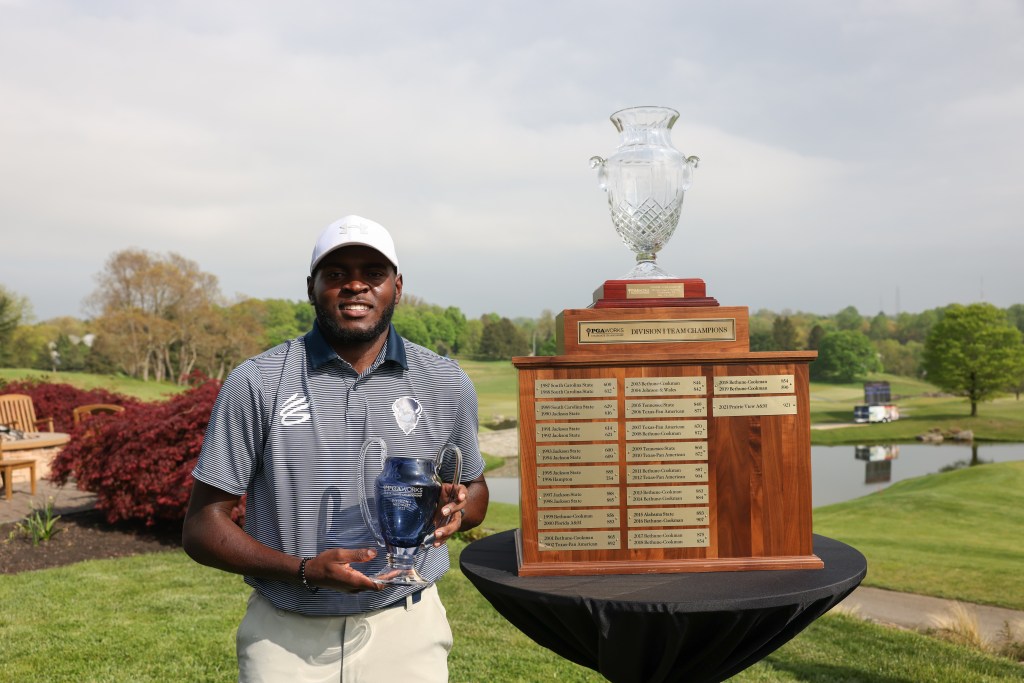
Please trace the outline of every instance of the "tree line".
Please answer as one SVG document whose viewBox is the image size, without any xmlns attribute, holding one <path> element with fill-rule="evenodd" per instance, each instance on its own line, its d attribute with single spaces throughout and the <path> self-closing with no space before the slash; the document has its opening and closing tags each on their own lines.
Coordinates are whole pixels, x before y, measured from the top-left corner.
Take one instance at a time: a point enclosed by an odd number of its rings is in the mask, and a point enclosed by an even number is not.
<svg viewBox="0 0 1024 683">
<path fill-rule="evenodd" d="M 96 278 L 96 288 L 84 302 L 89 318 L 64 317 L 34 323 L 28 298 L 0 287 L 0 366 L 57 371 L 80 371 L 105 374 L 118 373 L 144 380 L 167 381 L 185 384 L 193 372 L 220 380 L 242 360 L 309 331 L 316 314 L 308 301 L 246 298 L 229 303 L 221 293 L 216 276 L 201 271 L 196 263 L 174 253 L 163 255 L 131 248 L 111 255 Z M 548 310 L 538 319 L 510 319 L 492 313 L 470 320 L 458 308 L 433 305 L 407 294 L 396 309 L 393 321 L 400 334 L 439 353 L 471 359 L 495 360 L 533 353 L 554 354 L 554 317 Z"/>
<path fill-rule="evenodd" d="M 315 315 L 308 301 L 248 298 L 228 303 L 220 292 L 216 276 L 201 271 L 196 263 L 174 253 L 164 255 L 133 249 L 113 253 L 96 278 L 97 285 L 86 301 L 88 319 L 62 318 L 34 323 L 27 298 L 0 287 L 0 366 L 101 373 L 120 373 L 142 379 L 184 383 L 194 371 L 219 379 L 246 358 L 308 331 Z M 994 391 L 1024 391 L 1024 303 L 1000 309 L 988 304 L 954 305 L 913 313 L 863 315 L 851 305 L 832 315 L 761 310 L 750 315 L 750 346 L 752 351 L 817 350 L 820 358 L 811 365 L 812 379 L 847 383 L 877 372 L 927 379 L 943 388 L 971 398 L 972 409 Z M 465 359 L 498 360 L 527 355 L 556 354 L 556 317 L 547 309 L 537 318 L 507 318 L 494 313 L 468 319 L 459 308 L 428 303 L 407 292 L 394 314 L 394 326 L 405 338 L 443 354 Z"/>
</svg>

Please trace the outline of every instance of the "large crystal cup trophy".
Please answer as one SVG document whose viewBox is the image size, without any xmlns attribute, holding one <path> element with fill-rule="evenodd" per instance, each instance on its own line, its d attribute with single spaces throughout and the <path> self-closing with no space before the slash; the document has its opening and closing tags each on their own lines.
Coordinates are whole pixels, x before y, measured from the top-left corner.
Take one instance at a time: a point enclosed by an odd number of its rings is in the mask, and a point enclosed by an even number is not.
<svg viewBox="0 0 1024 683">
<path fill-rule="evenodd" d="M 611 120 L 621 135 L 616 153 L 607 159 L 597 156 L 591 158 L 591 168 L 597 168 L 600 187 L 606 191 L 613 224 L 622 241 L 636 254 L 636 266 L 621 280 L 665 279 L 674 277 L 657 265 L 656 254 L 672 236 L 678 224 L 685 191 L 692 185 L 692 174 L 699 162 L 698 157 L 684 155 L 671 144 L 670 131 L 680 114 L 674 109 L 655 106 L 643 106 L 624 109 L 611 115 Z"/>
<path fill-rule="evenodd" d="M 446 454 L 451 451 L 456 459 L 452 482 L 460 482 L 463 455 L 458 447 L 447 442 L 434 456 L 420 456 L 388 455 L 386 441 L 375 437 L 366 441 L 361 449 L 360 468 L 364 481 L 359 487 L 362 514 L 378 545 L 386 550 L 387 566 L 371 579 L 379 583 L 403 585 L 417 585 L 429 583 L 420 576 L 418 569 L 434 536 L 438 504 L 442 491 L 440 470 Z M 367 476 L 368 452 L 375 448 L 379 450 L 381 471 L 374 481 L 372 499 L 368 491 Z M 441 523 L 445 525 L 451 520 L 450 516 Z"/>
</svg>

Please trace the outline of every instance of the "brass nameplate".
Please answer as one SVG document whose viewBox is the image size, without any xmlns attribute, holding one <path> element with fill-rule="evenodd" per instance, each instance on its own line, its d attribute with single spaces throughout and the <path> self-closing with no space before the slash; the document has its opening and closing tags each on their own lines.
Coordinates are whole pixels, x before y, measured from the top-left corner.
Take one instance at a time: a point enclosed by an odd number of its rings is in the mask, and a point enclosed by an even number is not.
<svg viewBox="0 0 1024 683">
<path fill-rule="evenodd" d="M 608 467 L 587 465 L 576 467 L 537 467 L 537 481 L 539 486 L 563 486 L 601 484 L 618 484 L 619 480 L 618 466 Z"/>
<path fill-rule="evenodd" d="M 627 484 L 676 482 L 706 482 L 708 478 L 708 466 L 704 464 L 678 464 L 674 465 L 632 465 L 627 467 Z"/>
<path fill-rule="evenodd" d="M 626 299 L 649 298 L 685 298 L 685 283 L 638 283 L 638 284 L 626 284 Z"/>
<path fill-rule="evenodd" d="M 687 420 L 685 421 L 659 422 L 645 422 L 635 421 L 626 423 L 626 439 L 630 441 L 652 439 L 707 439 L 707 420 Z"/>
<path fill-rule="evenodd" d="M 611 532 L 599 531 L 597 532 L 544 532 L 538 533 L 539 550 L 544 551 L 569 550 L 604 550 L 621 548 L 619 531 Z"/>
<path fill-rule="evenodd" d="M 736 318 L 710 318 L 705 319 L 671 320 L 585 321 L 578 321 L 578 344 L 608 344 L 641 343 L 736 341 Z"/>
<path fill-rule="evenodd" d="M 709 534 L 707 529 L 690 529 L 666 530 L 630 531 L 628 535 L 628 548 L 660 548 L 683 547 L 707 547 L 709 543 Z"/>
<path fill-rule="evenodd" d="M 708 460 L 708 447 L 706 441 L 698 441 L 682 442 L 675 441 L 671 442 L 628 443 L 626 447 L 626 461 L 703 460 Z"/>
<path fill-rule="evenodd" d="M 599 379 L 545 380 L 536 380 L 535 387 L 535 398 L 561 398 L 584 397 L 613 397 L 618 395 L 616 379 Z"/>
<path fill-rule="evenodd" d="M 783 374 L 780 375 L 728 376 L 714 377 L 714 394 L 767 393 L 795 393 L 795 377 L 791 374 Z"/>
<path fill-rule="evenodd" d="M 535 403 L 535 419 L 540 420 L 567 419 L 591 419 L 618 418 L 618 400 L 602 401 L 597 401 L 544 401 Z"/>
<path fill-rule="evenodd" d="M 549 510 L 538 512 L 538 529 L 566 528 L 620 528 L 619 510 Z M 689 510 L 697 510 L 697 508 L 689 508 Z"/>
<path fill-rule="evenodd" d="M 701 398 L 693 399 L 686 398 L 684 399 L 645 399 L 629 400 L 625 401 L 626 409 L 626 418 L 639 419 L 650 419 L 680 417 L 707 417 L 707 406 L 706 399 Z"/>
<path fill-rule="evenodd" d="M 629 518 L 628 527 L 692 526 L 708 525 L 709 521 L 709 507 L 703 506 L 701 507 L 671 508 L 648 508 L 632 509 L 628 511 Z"/>
<path fill-rule="evenodd" d="M 544 445 L 536 447 L 536 464 L 584 463 L 617 462 L 619 458 L 619 448 L 617 444 L 581 444 L 577 445 Z"/>
<path fill-rule="evenodd" d="M 779 397 L 768 396 L 766 397 L 713 398 L 713 414 L 717 417 L 770 415 L 797 415 L 797 402 L 795 397 L 783 396 Z"/>
<path fill-rule="evenodd" d="M 602 487 L 600 488 L 576 488 L 542 489 L 538 490 L 538 508 L 565 507 L 594 507 L 619 504 L 619 491 L 617 487 Z"/>
<path fill-rule="evenodd" d="M 691 504 L 704 504 L 709 502 L 707 485 L 679 485 L 675 486 L 635 486 L 627 487 L 627 506 L 642 505 Z"/>
<path fill-rule="evenodd" d="M 536 428 L 536 436 L 538 441 L 587 441 L 618 440 L 618 424 L 613 422 L 596 422 L 594 423 L 537 423 Z"/>
<path fill-rule="evenodd" d="M 637 396 L 684 395 L 706 395 L 706 379 L 702 376 L 695 377 L 670 377 L 648 378 L 625 378 L 625 394 Z"/>
</svg>

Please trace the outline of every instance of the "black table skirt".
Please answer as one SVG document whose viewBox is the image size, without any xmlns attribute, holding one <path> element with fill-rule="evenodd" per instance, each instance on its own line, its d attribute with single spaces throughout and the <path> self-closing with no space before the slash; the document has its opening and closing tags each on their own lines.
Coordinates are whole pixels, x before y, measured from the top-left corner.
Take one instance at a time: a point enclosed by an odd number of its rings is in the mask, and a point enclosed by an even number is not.
<svg viewBox="0 0 1024 683">
<path fill-rule="evenodd" d="M 813 552 L 824 561 L 824 569 L 593 576 L 517 577 L 514 531 L 506 531 L 472 543 L 461 553 L 461 570 L 501 615 L 539 644 L 572 661 L 595 670 L 613 682 L 720 681 L 738 673 L 780 647 L 853 591 L 867 573 L 864 555 L 841 542 L 815 535 Z"/>
</svg>

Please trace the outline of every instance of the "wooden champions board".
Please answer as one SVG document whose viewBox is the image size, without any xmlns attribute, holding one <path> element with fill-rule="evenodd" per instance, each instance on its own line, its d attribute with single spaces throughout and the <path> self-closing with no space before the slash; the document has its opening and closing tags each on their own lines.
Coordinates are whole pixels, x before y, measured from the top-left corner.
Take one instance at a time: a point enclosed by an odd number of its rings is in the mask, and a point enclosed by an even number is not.
<svg viewBox="0 0 1024 683">
<path fill-rule="evenodd" d="M 630 354 L 578 352 L 560 356 L 513 358 L 518 370 L 521 514 L 518 542 L 519 575 L 571 575 L 774 569 L 811 569 L 823 566 L 812 550 L 808 366 L 816 352 L 752 352 L 736 350 L 735 340 L 724 342 L 728 349 L 708 349 L 706 339 L 692 346 L 636 345 Z M 652 319 L 651 310 L 629 309 L 626 319 Z M 683 318 L 702 318 L 698 309 L 684 309 Z M 723 309 L 704 309 L 703 318 L 722 315 Z"/>
</svg>

